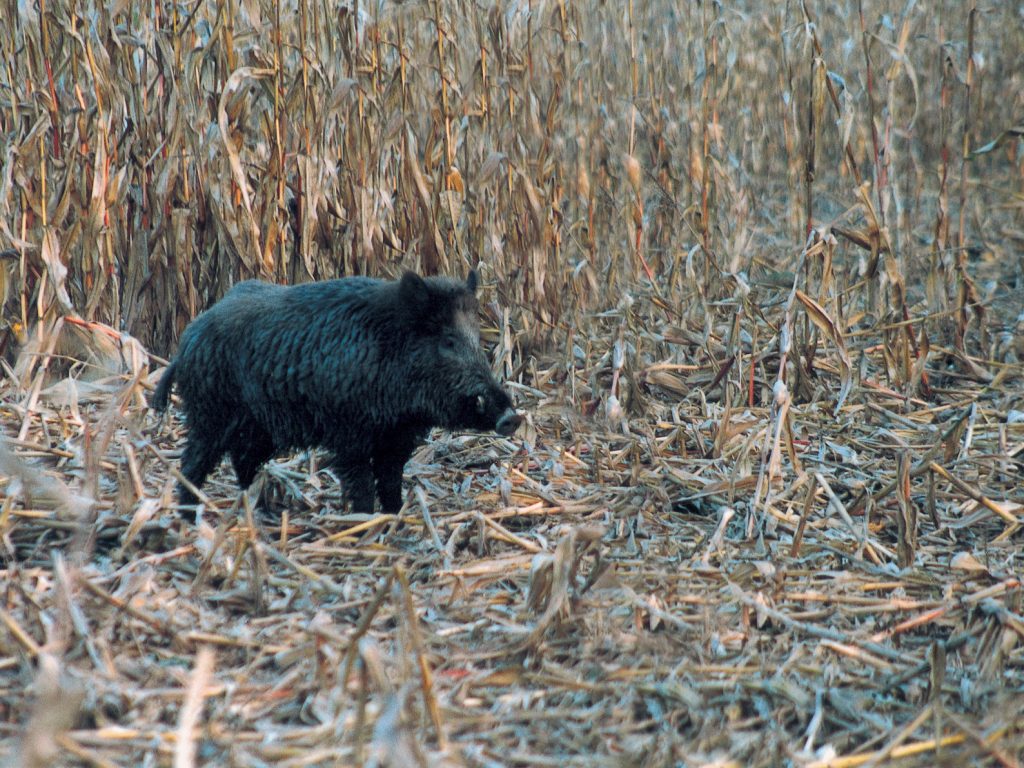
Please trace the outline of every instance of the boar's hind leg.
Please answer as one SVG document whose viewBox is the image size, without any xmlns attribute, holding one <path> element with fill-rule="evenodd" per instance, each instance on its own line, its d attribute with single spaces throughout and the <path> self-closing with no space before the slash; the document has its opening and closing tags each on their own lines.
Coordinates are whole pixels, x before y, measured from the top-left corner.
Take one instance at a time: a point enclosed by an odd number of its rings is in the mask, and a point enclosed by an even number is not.
<svg viewBox="0 0 1024 768">
<path fill-rule="evenodd" d="M 272 439 L 268 432 L 255 422 L 249 421 L 241 426 L 235 433 L 234 441 L 230 449 L 230 455 L 240 489 L 244 490 L 251 484 L 261 466 L 274 455 L 274 447 Z"/>
<path fill-rule="evenodd" d="M 398 513 L 402 506 L 402 484 L 404 467 L 414 450 L 415 441 L 403 436 L 386 446 L 379 446 L 373 456 L 373 471 L 382 508 L 385 513 Z"/>
<path fill-rule="evenodd" d="M 374 504 L 373 485 L 373 477 L 367 460 L 336 456 L 333 462 L 332 466 L 342 483 L 345 496 L 352 506 L 354 513 L 372 513 Z"/>
<path fill-rule="evenodd" d="M 217 465 L 224 451 L 218 443 L 210 442 L 196 435 L 190 435 L 186 446 L 182 455 L 180 471 L 196 488 L 200 488 L 209 474 Z M 197 502 L 197 496 L 179 483 L 178 492 L 180 504 L 193 504 Z"/>
</svg>

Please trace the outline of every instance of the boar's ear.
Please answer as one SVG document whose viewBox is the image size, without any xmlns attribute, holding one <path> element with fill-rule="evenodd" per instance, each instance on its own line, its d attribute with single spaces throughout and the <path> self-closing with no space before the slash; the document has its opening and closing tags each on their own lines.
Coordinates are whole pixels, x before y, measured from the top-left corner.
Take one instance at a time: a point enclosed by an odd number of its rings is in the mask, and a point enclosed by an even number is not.
<svg viewBox="0 0 1024 768">
<path fill-rule="evenodd" d="M 423 278 L 411 271 L 406 271 L 402 276 L 399 287 L 399 294 L 401 301 L 405 308 L 415 311 L 423 310 L 429 299 L 429 288 Z"/>
<path fill-rule="evenodd" d="M 467 275 L 466 284 L 467 289 L 472 295 L 476 294 L 478 286 L 478 276 L 475 269 L 471 269 Z"/>
</svg>

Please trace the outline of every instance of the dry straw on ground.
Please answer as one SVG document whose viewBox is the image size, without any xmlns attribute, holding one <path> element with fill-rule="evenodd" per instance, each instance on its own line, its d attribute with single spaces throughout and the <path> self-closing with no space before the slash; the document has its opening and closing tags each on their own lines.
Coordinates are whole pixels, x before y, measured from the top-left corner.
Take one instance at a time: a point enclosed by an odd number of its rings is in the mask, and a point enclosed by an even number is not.
<svg viewBox="0 0 1024 768">
<path fill-rule="evenodd" d="M 5 376 L 0 391 L 0 762 L 19 766 L 270 765 L 1014 766 L 1024 757 L 1024 616 L 1019 566 L 1024 474 L 1024 126 L 1024 23 L 1018 3 L 841 3 L 351 2 L 114 3 L 4 0 L 0 7 L 0 344 Z M 438 434 L 411 462 L 401 518 L 348 516 L 318 454 L 281 457 L 259 480 L 270 515 L 218 474 L 201 515 L 178 515 L 171 497 L 182 426 L 154 419 L 144 398 L 185 323 L 239 279 L 254 276 L 285 282 L 410 269 L 459 275 L 478 261 L 484 280 L 485 341 L 530 421 L 515 438 Z"/>
</svg>

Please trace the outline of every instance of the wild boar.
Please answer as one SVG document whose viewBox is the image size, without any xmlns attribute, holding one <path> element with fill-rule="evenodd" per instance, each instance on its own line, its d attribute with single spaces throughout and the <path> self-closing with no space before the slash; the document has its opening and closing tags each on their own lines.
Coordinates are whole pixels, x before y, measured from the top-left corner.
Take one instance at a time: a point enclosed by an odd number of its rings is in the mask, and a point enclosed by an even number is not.
<svg viewBox="0 0 1024 768">
<path fill-rule="evenodd" d="M 178 351 L 157 386 L 152 406 L 165 411 L 172 383 L 177 384 L 189 434 L 181 461 L 181 473 L 198 488 L 228 452 L 241 488 L 247 488 L 262 465 L 274 455 L 293 449 L 323 447 L 333 453 L 332 464 L 355 511 L 372 512 L 375 490 L 384 511 L 395 512 L 401 508 L 403 467 L 431 427 L 488 431 L 511 436 L 521 421 L 509 398 L 496 381 L 480 348 L 476 272 L 471 270 L 465 282 L 442 277 L 423 277 L 407 271 L 399 281 L 354 277 L 287 287 L 251 280 L 236 285 L 213 307 L 196 317 L 183 333 Z M 180 502 L 195 503 L 195 495 L 179 484 Z"/>
</svg>

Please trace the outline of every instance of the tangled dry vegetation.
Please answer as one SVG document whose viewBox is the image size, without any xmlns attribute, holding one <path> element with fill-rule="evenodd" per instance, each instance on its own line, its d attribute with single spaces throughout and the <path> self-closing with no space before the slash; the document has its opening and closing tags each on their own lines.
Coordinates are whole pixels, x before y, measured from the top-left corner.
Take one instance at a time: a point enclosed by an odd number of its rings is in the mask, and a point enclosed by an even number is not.
<svg viewBox="0 0 1024 768">
<path fill-rule="evenodd" d="M 0 260 L 3 302 L 0 473 L 0 762 L 22 766 L 269 765 L 1015 766 L 1024 754 L 1024 622 L 1019 566 L 1024 438 L 1024 154 L 1024 23 L 1018 3 L 824 3 L 378 2 L 3 2 L 0 9 Z M 283 282 L 412 269 L 461 275 L 478 260 L 484 281 L 485 338 L 529 422 L 514 439 L 438 433 L 407 468 L 407 503 L 401 517 L 348 515 L 319 454 L 281 457 L 243 497 L 223 469 L 208 487 L 212 502 L 198 515 L 179 515 L 171 496 L 181 424 L 155 420 L 144 400 L 187 320 L 250 275 Z"/>
</svg>

